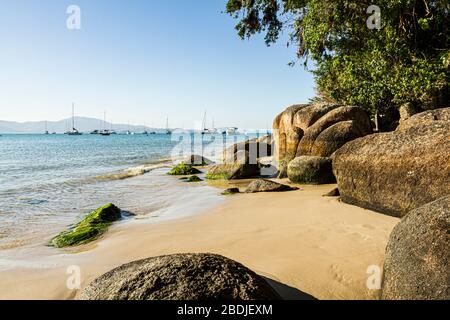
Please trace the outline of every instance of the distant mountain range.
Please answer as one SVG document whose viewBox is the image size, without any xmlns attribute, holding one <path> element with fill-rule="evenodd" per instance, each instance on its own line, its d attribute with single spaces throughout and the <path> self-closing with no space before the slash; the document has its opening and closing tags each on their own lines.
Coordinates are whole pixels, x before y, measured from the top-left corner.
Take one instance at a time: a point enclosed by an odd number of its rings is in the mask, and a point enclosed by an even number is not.
<svg viewBox="0 0 450 320">
<path fill-rule="evenodd" d="M 144 126 L 139 126 L 124 124 L 112 124 L 99 119 L 82 117 L 75 117 L 75 127 L 81 132 L 90 132 L 94 130 L 112 129 L 119 133 L 129 130 L 137 133 L 147 131 L 162 132 L 166 130 L 159 128 L 152 128 Z M 46 121 L 26 122 L 21 123 L 19 122 L 4 121 L 0 120 L 0 133 L 44 133 L 46 128 Z M 72 119 L 70 118 L 54 122 L 50 121 L 47 122 L 47 129 L 50 133 L 54 132 L 59 133 L 64 133 L 71 127 Z"/>
</svg>

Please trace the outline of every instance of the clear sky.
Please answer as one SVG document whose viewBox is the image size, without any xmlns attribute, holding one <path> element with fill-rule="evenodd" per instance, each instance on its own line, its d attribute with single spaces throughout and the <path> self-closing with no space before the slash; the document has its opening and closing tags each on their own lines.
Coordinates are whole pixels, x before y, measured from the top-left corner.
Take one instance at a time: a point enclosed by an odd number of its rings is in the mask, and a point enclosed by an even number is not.
<svg viewBox="0 0 450 320">
<path fill-rule="evenodd" d="M 285 107 L 291 104 L 305 102 L 314 95 L 313 77 L 299 65 L 291 69 L 287 64 L 294 56 L 293 49 L 287 49 L 285 40 L 267 49 L 260 37 L 241 41 L 234 30 L 235 21 L 223 12 L 227 0 L 132 0 L 122 1 L 100 0 L 1 0 L 0 5 L 0 120 L 22 121 L 37 120 L 60 120 L 71 115 L 71 103 L 76 102 L 76 115 L 100 118 L 107 112 L 107 120 L 115 122 L 164 126 L 165 118 L 169 117 L 171 127 L 193 128 L 202 118 L 205 109 L 208 113 L 208 125 L 214 116 L 216 126 L 237 126 L 243 128 L 263 128 Z M 81 30 L 67 30 L 67 7 L 73 3 L 81 8 Z"/>
</svg>

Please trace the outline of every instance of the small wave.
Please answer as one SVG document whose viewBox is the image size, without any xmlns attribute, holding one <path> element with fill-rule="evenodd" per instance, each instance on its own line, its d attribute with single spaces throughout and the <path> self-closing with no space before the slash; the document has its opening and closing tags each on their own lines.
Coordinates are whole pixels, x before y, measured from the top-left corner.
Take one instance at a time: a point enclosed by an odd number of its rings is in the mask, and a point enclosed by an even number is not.
<svg viewBox="0 0 450 320">
<path fill-rule="evenodd" d="M 95 179 L 100 180 L 122 180 L 138 176 L 143 175 L 157 169 L 168 167 L 170 167 L 171 162 L 167 160 L 155 163 L 142 165 L 126 169 L 119 172 L 102 175 L 95 178 Z"/>
</svg>

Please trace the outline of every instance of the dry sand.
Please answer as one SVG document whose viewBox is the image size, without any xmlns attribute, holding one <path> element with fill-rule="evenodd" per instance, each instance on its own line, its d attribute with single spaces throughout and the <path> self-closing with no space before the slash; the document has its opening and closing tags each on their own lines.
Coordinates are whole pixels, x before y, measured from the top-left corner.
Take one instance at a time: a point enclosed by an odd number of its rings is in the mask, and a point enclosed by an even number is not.
<svg viewBox="0 0 450 320">
<path fill-rule="evenodd" d="M 367 268 L 372 265 L 382 266 L 388 237 L 398 219 L 341 203 L 337 198 L 323 198 L 323 194 L 336 186 L 302 186 L 303 190 L 281 193 L 243 194 L 232 196 L 223 204 L 205 213 L 187 218 L 159 223 L 147 223 L 143 221 L 134 221 L 113 227 L 104 238 L 76 253 L 69 253 L 50 248 L 53 255 L 42 260 L 43 265 L 54 263 L 55 267 L 31 267 L 0 272 L 0 299 L 67 299 L 76 297 L 78 291 L 66 289 L 67 276 L 66 271 L 68 265 L 79 265 L 81 269 L 82 287 L 101 274 L 124 263 L 138 259 L 167 254 L 187 252 L 207 252 L 220 254 L 240 262 L 256 272 L 275 282 L 272 282 L 285 298 L 306 298 L 310 295 L 319 299 L 377 299 L 379 291 L 367 289 Z"/>
</svg>

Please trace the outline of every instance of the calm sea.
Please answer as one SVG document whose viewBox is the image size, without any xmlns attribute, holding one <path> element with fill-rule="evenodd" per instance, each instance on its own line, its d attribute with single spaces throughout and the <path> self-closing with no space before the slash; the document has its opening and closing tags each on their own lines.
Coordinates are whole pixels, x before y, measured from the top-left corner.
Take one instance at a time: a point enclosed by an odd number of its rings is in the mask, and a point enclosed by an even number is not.
<svg viewBox="0 0 450 320">
<path fill-rule="evenodd" d="M 192 186 L 166 174 L 174 158 L 179 158 L 182 149 L 185 154 L 192 151 L 188 136 L 158 134 L 154 135 L 137 134 L 104 136 L 94 135 L 71 136 L 61 135 L 4 135 L 0 137 L 0 250 L 45 243 L 53 236 L 92 210 L 106 203 L 112 202 L 121 208 L 134 214 L 138 217 L 155 217 L 189 212 L 186 208 L 201 208 L 204 202 L 217 197 L 218 191 L 203 183 Z M 196 143 L 194 152 L 199 152 L 199 147 L 220 149 L 224 142 L 220 136 L 217 140 L 206 138 L 204 142 Z M 234 136 L 226 139 L 228 144 L 243 140 L 246 136 Z"/>
</svg>

